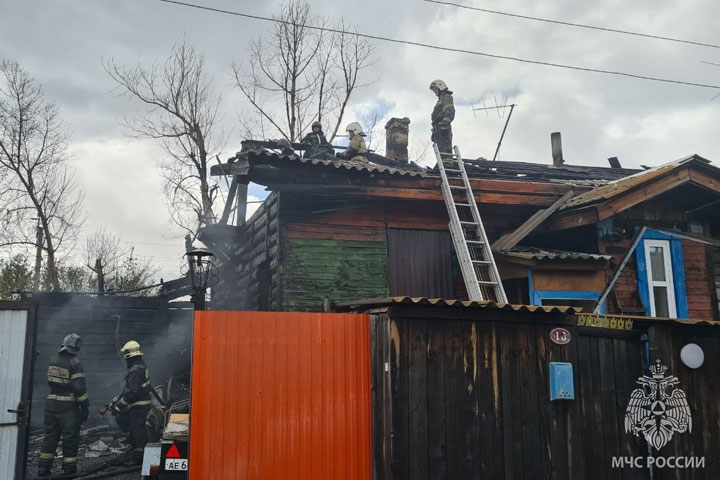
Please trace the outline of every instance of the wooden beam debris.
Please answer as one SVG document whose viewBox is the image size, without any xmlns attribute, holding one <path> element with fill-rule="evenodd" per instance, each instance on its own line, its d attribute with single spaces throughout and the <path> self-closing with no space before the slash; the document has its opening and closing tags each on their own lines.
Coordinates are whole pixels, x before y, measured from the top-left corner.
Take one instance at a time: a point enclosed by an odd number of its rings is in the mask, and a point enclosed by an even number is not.
<svg viewBox="0 0 720 480">
<path fill-rule="evenodd" d="M 573 190 L 569 190 L 549 207 L 545 209 L 539 210 L 514 231 L 503 236 L 492 245 L 492 250 L 496 252 L 502 252 L 510 250 L 529 234 L 546 219 L 572 198 L 574 194 Z"/>
</svg>

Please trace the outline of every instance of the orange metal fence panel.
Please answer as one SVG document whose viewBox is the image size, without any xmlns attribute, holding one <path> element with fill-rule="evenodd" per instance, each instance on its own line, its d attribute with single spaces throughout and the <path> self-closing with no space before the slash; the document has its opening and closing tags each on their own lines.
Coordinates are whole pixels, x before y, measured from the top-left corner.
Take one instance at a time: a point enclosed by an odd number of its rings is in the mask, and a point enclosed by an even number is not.
<svg viewBox="0 0 720 480">
<path fill-rule="evenodd" d="M 346 314 L 198 311 L 195 315 L 193 350 L 190 454 L 190 480 L 220 479 L 283 479 L 348 479 L 369 480 L 372 474 L 371 441 L 370 358 L 369 315 Z"/>
</svg>

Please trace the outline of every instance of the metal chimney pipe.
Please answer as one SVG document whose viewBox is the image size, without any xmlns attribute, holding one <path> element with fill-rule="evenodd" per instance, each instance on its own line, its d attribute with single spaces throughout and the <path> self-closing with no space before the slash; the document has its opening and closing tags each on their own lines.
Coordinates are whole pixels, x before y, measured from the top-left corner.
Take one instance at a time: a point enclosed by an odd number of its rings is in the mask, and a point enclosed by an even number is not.
<svg viewBox="0 0 720 480">
<path fill-rule="evenodd" d="M 562 166 L 564 163 L 562 148 L 561 133 L 559 132 L 552 132 L 551 135 L 551 147 L 552 151 L 553 165 L 557 167 Z"/>
</svg>

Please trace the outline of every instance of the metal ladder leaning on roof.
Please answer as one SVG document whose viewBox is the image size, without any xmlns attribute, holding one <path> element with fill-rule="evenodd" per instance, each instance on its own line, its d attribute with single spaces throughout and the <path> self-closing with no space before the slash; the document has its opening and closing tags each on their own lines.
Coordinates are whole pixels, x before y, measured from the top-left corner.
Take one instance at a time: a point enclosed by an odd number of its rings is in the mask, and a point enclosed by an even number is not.
<svg viewBox="0 0 720 480">
<path fill-rule="evenodd" d="M 457 165 L 458 169 L 445 167 L 436 143 L 433 145 L 438 167 L 442 178 L 442 191 L 450 219 L 449 227 L 469 298 L 471 301 L 492 300 L 498 303 L 507 303 L 507 298 L 501 282 L 499 274 L 476 203 L 459 149 L 455 147 L 452 159 Z M 465 202 L 456 202 L 452 193 L 465 196 Z"/>
</svg>

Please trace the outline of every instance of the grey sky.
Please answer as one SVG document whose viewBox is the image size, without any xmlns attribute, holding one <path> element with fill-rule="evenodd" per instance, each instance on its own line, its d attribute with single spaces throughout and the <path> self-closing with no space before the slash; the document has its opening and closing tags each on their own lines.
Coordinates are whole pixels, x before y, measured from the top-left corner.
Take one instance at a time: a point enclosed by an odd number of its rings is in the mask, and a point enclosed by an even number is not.
<svg viewBox="0 0 720 480">
<path fill-rule="evenodd" d="M 139 255 L 153 256 L 165 279 L 177 274 L 182 241 L 172 237 L 156 165 L 160 151 L 152 141 L 126 138 L 116 118 L 135 113 L 136 105 L 111 93 L 113 86 L 100 61 L 111 57 L 124 64 L 162 60 L 183 36 L 206 56 L 208 67 L 224 97 L 224 125 L 231 134 L 224 158 L 238 150 L 237 113 L 247 108 L 231 85 L 230 63 L 245 59 L 247 41 L 272 27 L 267 23 L 176 6 L 153 0 L 3 0 L 0 4 L 0 56 L 15 59 L 43 85 L 47 96 L 59 105 L 72 134 L 73 162 L 86 195 L 89 218 L 85 235 L 103 226 L 136 244 Z M 694 153 L 720 160 L 720 146 L 715 137 L 720 120 L 720 99 L 709 101 L 720 91 L 613 77 L 378 42 L 378 62 L 366 78 L 378 80 L 358 93 L 346 120 L 354 120 L 373 110 L 411 119 L 411 155 L 420 155 L 429 140 L 429 114 L 435 101 L 427 85 L 435 78 L 443 78 L 454 92 L 458 111 L 454 124 L 455 140 L 467 157 L 492 157 L 503 122 L 495 113 L 473 115 L 471 105 L 492 105 L 505 99 L 518 104 L 501 151 L 500 159 L 546 163 L 550 161 L 549 133 L 562 131 L 566 161 L 577 164 L 606 165 L 606 157 L 618 156 L 624 166 L 657 165 Z M 720 50 L 501 17 L 413 0 L 349 2 L 319 0 L 310 2 L 314 13 L 350 19 L 367 33 L 497 54 L 720 85 L 720 68 L 700 61 L 720 62 Z M 593 3 L 565 0 L 549 2 L 457 0 L 461 3 L 523 14 L 720 44 L 720 21 L 714 0 L 640 0 L 635 2 L 604 0 Z M 278 9 L 279 1 L 196 0 L 202 5 L 268 16 Z M 262 195 L 256 187 L 250 193 Z"/>
</svg>

